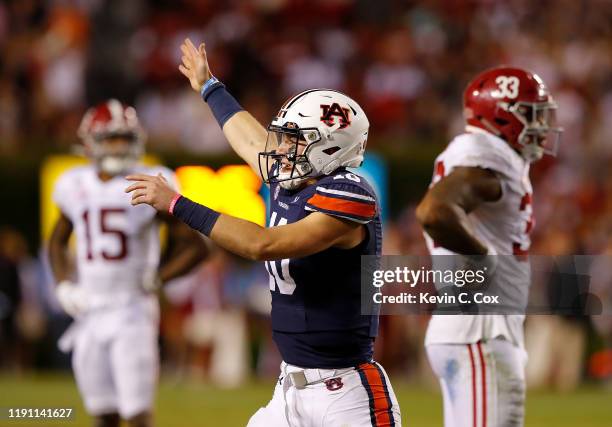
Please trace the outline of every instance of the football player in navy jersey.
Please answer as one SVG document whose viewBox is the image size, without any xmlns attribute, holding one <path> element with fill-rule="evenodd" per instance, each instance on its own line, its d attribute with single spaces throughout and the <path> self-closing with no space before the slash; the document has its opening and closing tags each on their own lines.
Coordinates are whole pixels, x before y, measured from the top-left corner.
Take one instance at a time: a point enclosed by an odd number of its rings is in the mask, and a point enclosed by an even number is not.
<svg viewBox="0 0 612 427">
<path fill-rule="evenodd" d="M 360 276 L 362 255 L 380 255 L 382 240 L 380 210 L 375 193 L 365 179 L 347 170 L 362 164 L 370 124 L 362 108 L 352 99 L 338 91 L 323 89 L 307 90 L 287 100 L 267 130 L 230 95 L 223 84 L 210 74 L 204 44 L 196 48 L 187 38 L 181 47 L 183 54 L 180 70 L 209 106 L 233 149 L 269 184 L 271 195 L 269 227 L 265 228 L 247 221 L 213 211 L 178 194 L 159 176 L 135 175 L 127 178 L 135 182 L 125 190 L 132 193 L 132 205 L 146 203 L 161 211 L 167 211 L 201 232 L 223 247 L 246 258 L 264 261 L 270 276 L 273 336 L 283 358 L 280 377 L 271 401 L 252 416 L 248 426 L 346 425 L 351 426 L 401 426 L 399 407 L 390 383 L 382 367 L 372 359 L 373 343 L 378 327 L 378 315 L 362 314 Z"/>
</svg>

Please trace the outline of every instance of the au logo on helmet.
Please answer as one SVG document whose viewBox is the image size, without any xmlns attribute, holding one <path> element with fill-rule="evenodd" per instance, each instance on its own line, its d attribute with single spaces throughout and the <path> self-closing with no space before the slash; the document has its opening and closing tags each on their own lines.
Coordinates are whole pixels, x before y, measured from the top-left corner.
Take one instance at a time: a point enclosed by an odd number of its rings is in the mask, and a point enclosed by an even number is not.
<svg viewBox="0 0 612 427">
<path fill-rule="evenodd" d="M 322 109 L 321 121 L 330 127 L 334 125 L 335 121 L 334 117 L 338 117 L 340 121 L 340 125 L 339 129 L 345 128 L 351 124 L 349 117 L 349 108 L 344 107 L 340 107 L 339 103 L 334 103 L 330 105 L 321 104 L 320 106 Z"/>
</svg>

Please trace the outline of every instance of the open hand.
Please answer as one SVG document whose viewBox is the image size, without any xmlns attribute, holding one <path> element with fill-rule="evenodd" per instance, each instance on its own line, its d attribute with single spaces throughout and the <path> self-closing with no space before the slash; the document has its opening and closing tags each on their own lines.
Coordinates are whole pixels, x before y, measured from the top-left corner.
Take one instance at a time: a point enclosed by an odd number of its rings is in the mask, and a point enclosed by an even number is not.
<svg viewBox="0 0 612 427">
<path fill-rule="evenodd" d="M 168 212 L 172 199 L 178 194 L 169 184 L 161 173 L 155 176 L 140 174 L 130 175 L 126 177 L 127 180 L 136 182 L 125 189 L 125 193 L 132 193 L 131 204 L 134 206 L 145 203 L 153 207 L 157 210 L 163 212 Z"/>
<path fill-rule="evenodd" d="M 182 58 L 182 64 L 179 65 L 179 71 L 189 79 L 192 88 L 199 93 L 202 86 L 206 81 L 210 79 L 212 75 L 208 65 L 207 57 L 204 43 L 201 43 L 197 49 L 188 37 L 181 45 L 181 50 L 183 54 Z"/>
</svg>

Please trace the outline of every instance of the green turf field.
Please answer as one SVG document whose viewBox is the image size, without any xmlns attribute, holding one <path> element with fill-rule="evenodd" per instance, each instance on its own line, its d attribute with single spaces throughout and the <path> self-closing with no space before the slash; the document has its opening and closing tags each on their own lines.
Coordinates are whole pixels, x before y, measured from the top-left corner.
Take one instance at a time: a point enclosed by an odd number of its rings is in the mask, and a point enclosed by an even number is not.
<svg viewBox="0 0 612 427">
<path fill-rule="evenodd" d="M 237 390 L 221 390 L 198 383 L 173 383 L 165 379 L 161 384 L 156 407 L 156 425 L 161 426 L 181 427 L 186 426 L 244 426 L 252 413 L 269 399 L 273 387 L 272 383 L 254 383 Z M 526 425 L 530 427 L 612 427 L 612 391 L 592 387 L 566 394 L 543 392 L 530 392 L 528 396 Z M 75 407 L 75 415 L 71 421 L 41 421 L 31 422 L 0 420 L 0 426 L 52 426 L 65 425 L 69 427 L 91 426 L 90 418 L 85 414 L 71 377 L 66 375 L 44 375 L 19 377 L 0 375 L 0 409 L 12 406 L 29 407 Z M 395 386 L 401 407 L 404 426 L 441 426 L 441 398 L 436 392 L 397 382 Z"/>
</svg>

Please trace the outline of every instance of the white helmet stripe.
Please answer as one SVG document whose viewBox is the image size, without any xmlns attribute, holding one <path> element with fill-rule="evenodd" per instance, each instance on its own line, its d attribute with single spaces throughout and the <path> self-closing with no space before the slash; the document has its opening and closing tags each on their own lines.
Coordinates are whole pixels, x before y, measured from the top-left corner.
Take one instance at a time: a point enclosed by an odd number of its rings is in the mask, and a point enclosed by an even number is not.
<svg viewBox="0 0 612 427">
<path fill-rule="evenodd" d="M 107 106 L 111 114 L 111 121 L 115 122 L 119 122 L 123 121 L 123 107 L 121 103 L 116 99 L 112 99 L 108 101 Z"/>
<path fill-rule="evenodd" d="M 344 95 L 343 93 L 337 90 L 332 89 L 320 88 L 316 88 L 318 89 L 314 89 L 306 90 L 298 94 L 292 98 L 288 101 L 286 103 L 281 109 L 282 110 L 286 110 L 290 108 L 292 104 L 302 97 L 310 93 L 316 92 L 319 91 L 330 91 L 342 94 Z M 351 106 L 350 106 L 353 111 L 354 111 L 353 107 Z"/>
</svg>

